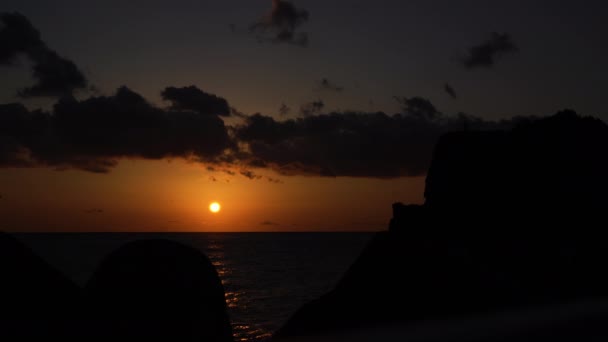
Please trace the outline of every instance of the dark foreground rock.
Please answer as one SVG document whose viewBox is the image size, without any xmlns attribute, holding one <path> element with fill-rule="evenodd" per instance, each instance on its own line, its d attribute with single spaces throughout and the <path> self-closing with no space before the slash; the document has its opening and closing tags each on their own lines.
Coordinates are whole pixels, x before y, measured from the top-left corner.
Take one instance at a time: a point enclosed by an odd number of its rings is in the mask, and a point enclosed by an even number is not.
<svg viewBox="0 0 608 342">
<path fill-rule="evenodd" d="M 187 341 L 232 342 L 232 333 L 226 306 L 223 287 L 215 269 L 206 256 L 197 250 L 178 243 L 164 240 L 156 240 L 132 242 L 116 250 L 104 260 L 88 283 L 85 290 L 81 289 L 11 236 L 0 233 L 0 341 Z"/>
<path fill-rule="evenodd" d="M 608 337 L 606 322 L 608 318 L 608 303 L 604 300 L 597 300 L 525 310 L 502 312 L 463 317 L 457 317 L 444 320 L 432 320 L 416 323 L 415 327 L 408 328 L 405 324 L 395 323 L 363 327 L 351 330 L 330 332 L 319 335 L 302 337 L 294 337 L 289 341 L 316 342 L 334 342 L 338 341 L 361 342 L 394 341 L 421 342 L 537 342 L 607 341 Z"/>
<path fill-rule="evenodd" d="M 42 260 L 29 249 L 14 238 L 6 234 L 0 233 L 0 341 L 41 341 L 46 340 L 69 341 L 74 340 L 78 333 L 78 305 L 80 298 L 80 289 L 55 269 Z"/>
<path fill-rule="evenodd" d="M 505 312 L 525 312 L 603 299 L 608 296 L 608 240 L 602 230 L 606 227 L 608 203 L 608 126 L 599 120 L 580 117 L 572 112 L 566 111 L 549 118 L 522 123 L 510 131 L 450 133 L 442 137 L 435 150 L 432 164 L 427 177 L 426 202 L 421 206 L 393 205 L 394 215 L 388 231 L 377 234 L 333 291 L 301 308 L 276 334 L 275 338 L 307 336 L 393 325 L 404 328 L 421 326 L 422 322 L 456 320 Z M 608 323 L 607 309 L 587 320 L 565 321 L 554 333 L 565 337 L 564 330 L 571 328 L 572 336 L 587 337 L 600 336 L 597 328 Z M 548 338 L 552 330 L 536 328 L 515 339 L 520 341 L 535 334 Z"/>
<path fill-rule="evenodd" d="M 100 341 L 122 340 L 143 341 L 191 341 L 224 342 L 232 341 L 232 333 L 227 311 L 223 287 L 215 269 L 206 256 L 197 250 L 178 243 L 165 240 L 150 240 L 130 243 L 120 248 L 105 259 L 86 286 L 86 292 L 91 315 L 89 331 Z"/>
</svg>

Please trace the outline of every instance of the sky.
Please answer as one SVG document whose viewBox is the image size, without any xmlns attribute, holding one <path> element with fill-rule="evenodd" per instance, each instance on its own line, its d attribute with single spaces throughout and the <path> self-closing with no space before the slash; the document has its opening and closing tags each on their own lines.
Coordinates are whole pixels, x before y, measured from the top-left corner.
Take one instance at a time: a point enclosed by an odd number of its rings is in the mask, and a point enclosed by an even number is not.
<svg viewBox="0 0 608 342">
<path fill-rule="evenodd" d="M 447 131 L 461 129 L 465 121 L 484 130 L 508 126 L 517 117 L 549 115 L 566 108 L 607 120 L 608 114 L 604 102 L 608 64 L 606 5 L 603 1 L 566 2 L 544 1 L 281 1 L 277 0 L 185 1 L 60 1 L 6 0 L 0 6 L 0 91 L 0 104 L 22 104 L 0 107 L 0 213 L 3 231 L 338 231 L 386 230 L 393 202 L 423 203 L 424 179 L 436 138 Z M 223 204 L 219 214 L 209 213 L 208 206 L 213 200 Z M 26 33 L 39 31 L 39 39 Z"/>
</svg>

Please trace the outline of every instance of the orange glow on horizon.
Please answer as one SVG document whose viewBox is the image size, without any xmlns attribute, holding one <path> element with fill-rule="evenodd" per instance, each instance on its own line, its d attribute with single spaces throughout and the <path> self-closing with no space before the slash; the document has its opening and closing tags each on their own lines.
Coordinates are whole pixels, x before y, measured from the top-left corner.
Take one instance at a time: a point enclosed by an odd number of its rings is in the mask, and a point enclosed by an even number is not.
<svg viewBox="0 0 608 342">
<path fill-rule="evenodd" d="M 42 168 L 7 168 L 0 170 L 0 216 L 4 231 L 55 232 L 230 232 L 301 231 L 384 231 L 391 216 L 391 204 L 396 201 L 407 203 L 419 203 L 423 202 L 424 177 L 383 180 L 340 177 L 334 178 L 277 175 L 267 170 L 256 170 L 262 178 L 252 180 L 243 176 L 208 170 L 198 164 L 175 159 L 171 161 L 122 160 L 109 174 L 99 174 L 73 170 L 58 171 Z M 215 202 L 220 205 L 220 211 L 216 214 L 210 210 L 210 205 Z M 268 177 L 282 179 L 280 183 L 268 181 Z"/>
</svg>

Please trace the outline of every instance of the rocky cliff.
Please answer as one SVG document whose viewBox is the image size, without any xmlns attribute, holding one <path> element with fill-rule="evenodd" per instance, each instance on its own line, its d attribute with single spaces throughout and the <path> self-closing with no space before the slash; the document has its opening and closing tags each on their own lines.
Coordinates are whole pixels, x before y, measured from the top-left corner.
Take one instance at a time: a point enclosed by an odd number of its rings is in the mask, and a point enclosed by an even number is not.
<svg viewBox="0 0 608 342">
<path fill-rule="evenodd" d="M 523 122 L 509 131 L 476 132 L 472 131 L 450 133 L 442 137 L 436 147 L 426 183 L 425 204 L 420 206 L 395 204 L 389 231 L 377 234 L 333 291 L 301 308 L 276 334 L 276 338 L 310 335 L 397 323 L 402 326 L 413 326 L 422 321 L 450 319 L 543 307 L 599 298 L 608 294 L 608 279 L 604 270 L 608 255 L 608 239 L 596 228 L 605 226 L 608 206 L 608 126 L 599 120 L 580 116 L 570 110 L 543 119 Z"/>
</svg>

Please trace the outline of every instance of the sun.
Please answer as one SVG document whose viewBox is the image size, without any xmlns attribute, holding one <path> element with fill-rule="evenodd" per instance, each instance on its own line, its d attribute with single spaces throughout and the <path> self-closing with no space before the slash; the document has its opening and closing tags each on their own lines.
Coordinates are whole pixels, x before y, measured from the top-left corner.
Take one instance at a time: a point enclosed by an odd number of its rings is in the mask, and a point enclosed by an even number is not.
<svg viewBox="0 0 608 342">
<path fill-rule="evenodd" d="M 212 202 L 209 206 L 209 210 L 213 213 L 218 213 L 221 209 L 221 205 L 217 202 Z"/>
</svg>

